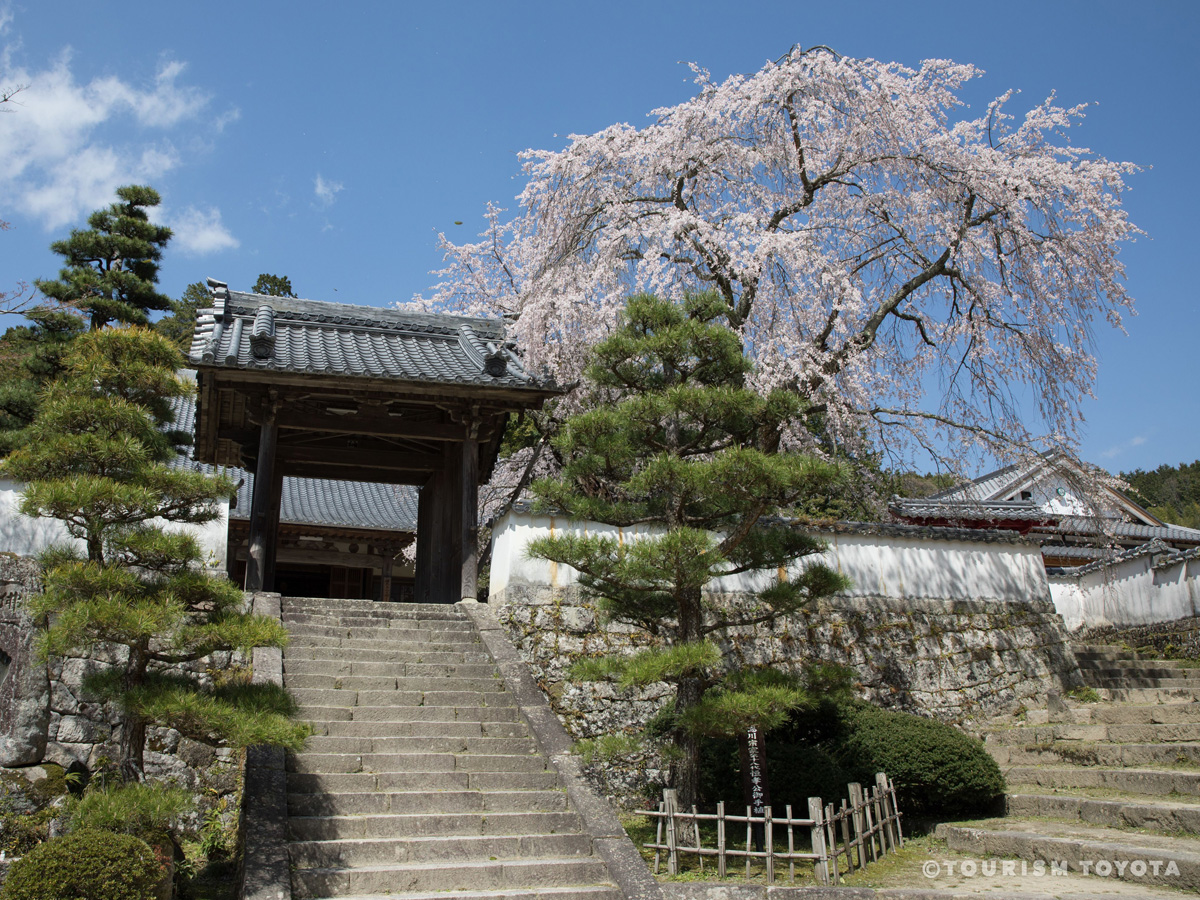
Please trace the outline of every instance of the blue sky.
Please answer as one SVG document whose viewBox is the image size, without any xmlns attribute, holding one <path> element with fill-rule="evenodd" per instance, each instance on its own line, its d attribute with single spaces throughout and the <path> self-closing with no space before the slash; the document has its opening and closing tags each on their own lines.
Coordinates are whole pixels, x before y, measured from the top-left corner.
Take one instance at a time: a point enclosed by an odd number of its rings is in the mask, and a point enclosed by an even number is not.
<svg viewBox="0 0 1200 900">
<path fill-rule="evenodd" d="M 1200 458 L 1200 405 L 1194 385 L 1200 316 L 1193 276 L 1200 192 L 1197 177 L 1200 2 L 922 2 L 632 2 L 348 3 L 195 2 L 0 2 L 0 86 L 28 85 L 0 122 L 0 217 L 12 225 L 0 238 L 0 287 L 57 273 L 59 261 L 47 247 L 111 199 L 114 186 L 135 182 L 152 183 L 164 196 L 162 217 L 178 234 L 167 253 L 161 284 L 171 296 L 210 275 L 247 290 L 260 272 L 288 275 L 301 297 L 378 305 L 409 299 L 433 285 L 439 230 L 462 242 L 481 230 L 487 201 L 510 206 L 522 183 L 517 153 L 526 148 L 560 148 L 567 133 L 591 133 L 619 120 L 641 125 L 650 109 L 683 101 L 693 92 L 686 61 L 695 60 L 718 76 L 754 71 L 795 44 L 827 44 L 841 53 L 914 63 L 933 56 L 974 63 L 988 72 L 966 95 L 975 107 L 1013 87 L 1031 104 L 1055 90 L 1063 104 L 1095 103 L 1073 141 L 1146 168 L 1131 179 L 1126 208 L 1148 235 L 1123 253 L 1140 314 L 1128 322 L 1129 335 L 1099 332 L 1097 400 L 1087 403 L 1082 456 L 1117 472 Z"/>
</svg>

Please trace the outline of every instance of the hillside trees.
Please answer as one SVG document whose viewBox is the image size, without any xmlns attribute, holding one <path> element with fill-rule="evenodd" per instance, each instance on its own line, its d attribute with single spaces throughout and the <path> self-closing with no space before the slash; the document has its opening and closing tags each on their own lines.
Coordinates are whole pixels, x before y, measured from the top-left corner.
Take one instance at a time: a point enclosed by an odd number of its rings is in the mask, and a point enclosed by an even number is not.
<svg viewBox="0 0 1200 900">
<path fill-rule="evenodd" d="M 231 583 L 207 576 L 195 535 L 169 525 L 210 522 L 217 514 L 216 501 L 234 491 L 230 481 L 173 464 L 172 401 L 191 389 L 176 373 L 180 355 L 167 339 L 142 328 L 96 330 L 74 340 L 64 359 L 65 372 L 45 390 L 26 443 L 1 464 L 0 474 L 27 484 L 20 509 L 27 515 L 59 519 L 85 549 L 57 548 L 43 558 L 45 589 L 31 604 L 34 617 L 48 621 L 38 646 L 49 655 L 106 647 L 109 669 L 85 681 L 85 688 L 99 699 L 116 702 L 121 712 L 119 760 L 125 780 L 140 779 L 147 724 L 164 722 L 196 740 L 299 745 L 306 732 L 286 717 L 293 707 L 285 694 L 271 687 L 238 683 L 206 688 L 177 667 L 219 650 L 281 645 L 287 636 L 278 622 L 241 612 L 243 595 Z"/>
<path fill-rule="evenodd" d="M 159 193 L 147 186 L 130 185 L 116 189 L 118 200 L 106 208 L 93 212 L 88 220 L 89 230 L 73 230 L 68 238 L 51 244 L 51 249 L 66 261 L 57 280 L 36 280 L 35 285 L 47 297 L 85 313 L 93 330 L 110 323 L 145 325 L 149 323 L 149 312 L 171 310 L 171 299 L 156 290 L 161 252 L 171 237 L 171 229 L 151 223 L 148 211 L 160 203 Z"/>
<path fill-rule="evenodd" d="M 1151 471 L 1138 470 L 1121 474 L 1120 478 L 1130 484 L 1137 493 L 1137 499 L 1146 506 L 1151 513 L 1164 521 L 1193 528 L 1200 528 L 1200 459 L 1190 464 L 1182 463 L 1177 466 L 1162 465 Z"/>
<path fill-rule="evenodd" d="M 752 370 L 736 334 L 723 323 L 728 309 L 719 294 L 686 297 L 681 305 L 644 295 L 632 298 L 618 330 L 596 347 L 586 372 L 587 411 L 571 417 L 554 440 L 563 461 L 562 476 L 533 484 L 541 505 L 575 519 L 633 528 L 623 537 L 565 532 L 531 541 L 529 554 L 574 567 L 603 615 L 655 635 L 660 646 L 630 658 L 597 660 L 577 675 L 618 678 L 625 686 L 666 681 L 678 690 L 669 732 L 680 753 L 672 766 L 672 780 L 685 807 L 696 801 L 700 735 L 744 733 L 748 727 L 773 728 L 807 698 L 787 679 L 771 673 L 731 671 L 713 637 L 723 629 L 768 622 L 845 587 L 845 579 L 823 564 L 809 564 L 798 574 L 777 574 L 797 560 L 823 550 L 823 543 L 772 515 L 803 497 L 828 493 L 839 477 L 836 469 L 809 456 L 780 450 L 781 432 L 803 402 L 793 392 L 776 389 L 763 396 L 745 387 Z M 742 602 L 723 602 L 704 592 L 715 576 L 757 572 L 767 583 Z"/>
<path fill-rule="evenodd" d="M 803 399 L 802 426 L 820 416 L 820 430 L 844 447 L 867 444 L 900 457 L 920 447 L 958 473 L 978 450 L 1008 458 L 1026 451 L 1071 446 L 1095 374 L 1091 323 L 1101 319 L 1117 327 L 1132 302 L 1124 283 L 1119 247 L 1137 234 L 1120 205 L 1125 177 L 1136 169 L 1068 142 L 1068 131 L 1083 115 L 1082 107 L 1061 108 L 1052 97 L 1017 116 L 1010 91 L 976 112 L 967 111 L 959 95 L 980 70 L 945 60 L 927 60 L 918 68 L 840 56 L 826 48 L 795 49 L 756 73 L 717 82 L 698 68 L 696 97 L 656 111 L 647 126 L 614 125 L 592 135 L 573 135 L 562 151 L 528 151 L 518 215 L 489 206 L 487 229 L 476 244 L 442 243 L 448 261 L 429 304 L 476 314 L 507 315 L 533 364 L 546 364 L 566 384 L 578 378 L 585 347 L 613 331 L 625 296 L 640 289 L 676 300 L 699 285 L 715 291 L 756 365 L 749 382 L 760 393 L 787 386 Z M 788 439 L 811 442 L 808 427 L 796 427 Z"/>
<path fill-rule="evenodd" d="M 262 273 L 258 277 L 251 289 L 253 293 L 264 295 L 296 298 L 289 277 Z"/>
</svg>

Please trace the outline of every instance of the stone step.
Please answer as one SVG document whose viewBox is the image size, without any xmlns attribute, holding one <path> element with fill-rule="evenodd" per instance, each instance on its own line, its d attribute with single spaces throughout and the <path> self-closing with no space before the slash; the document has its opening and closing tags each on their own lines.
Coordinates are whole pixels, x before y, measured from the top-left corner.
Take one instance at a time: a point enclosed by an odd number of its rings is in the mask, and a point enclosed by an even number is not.
<svg viewBox="0 0 1200 900">
<path fill-rule="evenodd" d="M 415 706 L 324 706 L 317 704 L 301 704 L 298 711 L 299 719 L 316 723 L 330 723 L 338 721 L 373 722 L 453 721 L 490 722 L 520 722 L 519 711 L 515 705 L 463 706 L 440 706 L 430 701 L 423 705 Z"/>
<path fill-rule="evenodd" d="M 1164 797 L 1174 794 L 1184 797 L 1200 797 L 1200 772 L 1193 770 L 1178 770 L 1084 767 L 1042 765 L 1038 766 L 1013 766 L 1003 771 L 1010 786 L 1034 786 L 1059 790 L 1086 789 L 1104 789 L 1126 794 Z"/>
<path fill-rule="evenodd" d="M 289 814 L 295 816 L 364 816 L 394 813 L 415 814 L 434 814 L 480 812 L 561 812 L 567 810 L 567 798 L 565 792 L 553 790 L 507 790 L 501 791 L 431 790 L 399 792 L 294 793 L 288 795 Z"/>
<path fill-rule="evenodd" d="M 294 816 L 289 818 L 288 828 L 291 841 L 300 842 L 365 840 L 396 838 L 452 836 L 456 838 L 472 836 L 579 835 L 583 829 L 579 816 L 572 812 L 539 812 L 523 810 L 519 812 L 442 812 L 367 814 L 320 816 Z M 557 852 L 552 855 L 571 855 Z"/>
<path fill-rule="evenodd" d="M 544 886 L 536 888 L 498 889 L 494 888 L 482 891 L 466 890 L 455 890 L 452 896 L 456 900 L 624 900 L 624 895 L 614 885 L 569 885 L 565 886 Z M 342 897 L 337 900 L 448 900 L 449 895 L 443 891 L 405 891 L 382 894 L 358 894 Z M 334 900 L 334 898 L 319 898 L 319 900 Z"/>
<path fill-rule="evenodd" d="M 1161 837 L 1102 827 L 1044 821 L 992 820 L 977 827 L 943 824 L 937 826 L 935 833 L 952 850 L 983 856 L 1016 857 L 1021 859 L 1065 862 L 1069 871 L 1084 872 L 1135 883 L 1163 885 L 1185 891 L 1200 889 L 1200 840 Z"/>
<path fill-rule="evenodd" d="M 300 675 L 319 675 L 341 677 L 349 676 L 436 677 L 452 677 L 492 678 L 496 672 L 495 666 L 487 663 L 467 663 L 459 661 L 434 662 L 382 661 L 347 660 L 343 657 L 332 659 L 320 659 L 285 657 L 283 666 L 285 678 Z"/>
<path fill-rule="evenodd" d="M 1073 820 L 1095 825 L 1143 829 L 1167 833 L 1178 832 L 1191 832 L 1200 835 L 1200 805 L 1175 802 L 1152 802 L 1140 798 L 1098 799 L 1057 794 L 1012 794 L 1007 797 L 1008 816 Z"/>
<path fill-rule="evenodd" d="M 439 645 L 421 644 L 405 649 L 390 645 L 390 649 L 350 649 L 337 646 L 308 646 L 292 644 L 283 650 L 284 665 L 303 663 L 327 663 L 338 664 L 351 660 L 352 664 L 393 664 L 406 666 L 411 664 L 450 665 L 464 664 L 492 666 L 491 658 L 479 643 L 464 643 L 455 645 Z"/>
<path fill-rule="evenodd" d="M 369 612 L 381 614 L 398 615 L 412 619 L 443 619 L 466 620 L 461 610 L 450 604 L 427 604 L 382 602 L 370 600 L 284 597 L 281 601 L 282 612 L 299 611 L 328 610 L 350 612 Z"/>
<path fill-rule="evenodd" d="M 1119 724 L 1179 724 L 1200 722 L 1200 702 L 1190 701 L 1176 701 L 1167 703 L 1141 704 L 1118 703 L 1108 704 L 1090 704 L 1076 707 L 1071 710 L 1077 721 L 1084 719 L 1090 723 Z"/>
<path fill-rule="evenodd" d="M 1057 724 L 1025 727 L 991 728 L 985 731 L 985 743 L 1013 746 L 1043 746 L 1060 741 L 1102 742 L 1123 743 L 1180 742 L 1200 741 L 1200 722 L 1119 725 L 1111 724 Z"/>
<path fill-rule="evenodd" d="M 1073 645 L 1073 651 L 1077 659 L 1082 662 L 1086 660 L 1133 661 L 1144 661 L 1152 658 L 1120 645 L 1078 645 Z"/>
<path fill-rule="evenodd" d="M 1189 678 L 1145 677 L 1138 675 L 1120 675 L 1110 678 L 1104 678 L 1094 677 L 1085 679 L 1090 685 L 1098 690 L 1105 689 L 1147 689 L 1193 691 L 1200 691 L 1200 679 Z"/>
<path fill-rule="evenodd" d="M 321 735 L 308 738 L 302 753 L 339 754 L 401 754 L 429 752 L 459 754 L 463 753 L 512 755 L 536 753 L 536 745 L 531 737 L 506 738 L 502 737 L 426 735 L 404 736 L 333 736 Z"/>
<path fill-rule="evenodd" d="M 499 692 L 504 691 L 504 680 L 491 674 L 483 677 L 456 677 L 441 675 L 413 675 L 389 676 L 298 674 L 284 674 L 284 684 L 290 691 L 307 690 L 332 690 L 366 692 L 450 691 Z"/>
<path fill-rule="evenodd" d="M 555 886 L 600 885 L 609 883 L 606 869 L 599 859 L 585 857 L 506 860 L 471 860 L 405 865 L 378 865 L 355 867 L 296 868 L 292 875 L 292 889 L 295 900 L 340 897 L 359 894 L 383 894 L 393 897 L 404 891 L 458 892 L 463 891 L 493 892 L 518 889 L 523 890 Z"/>
<path fill-rule="evenodd" d="M 1172 664 L 1168 661 L 1147 660 L 1105 662 L 1088 665 L 1081 664 L 1081 670 L 1089 680 L 1095 678 L 1172 678 L 1200 680 L 1200 668 Z"/>
<path fill-rule="evenodd" d="M 347 738 L 382 738 L 405 737 L 450 738 L 529 738 L 528 728 L 521 722 L 451 721 L 415 721 L 399 722 L 335 721 L 320 723 L 314 727 L 314 737 Z M 306 747 L 315 748 L 311 738 Z"/>
<path fill-rule="evenodd" d="M 359 655 L 364 651 L 419 652 L 424 649 L 433 651 L 476 652 L 487 653 L 481 642 L 468 635 L 426 630 L 402 631 L 398 629 L 392 631 L 393 638 L 365 638 L 346 634 L 324 635 L 294 634 L 289 637 L 288 651 L 306 648 L 334 648 L 344 651 L 341 658 L 367 659 Z"/>
<path fill-rule="evenodd" d="M 1152 704 L 1185 701 L 1190 702 L 1200 701 L 1200 685 L 1180 687 L 1100 687 L 1095 689 L 1101 700 L 1141 704 Z"/>
<path fill-rule="evenodd" d="M 429 689 L 360 691 L 329 689 L 290 689 L 291 694 L 299 706 L 322 706 L 335 708 L 396 706 L 400 707 L 441 706 L 470 707 L 512 706 L 514 701 L 511 695 L 502 691 L 503 685 L 501 681 L 492 691 L 474 690 L 443 690 Z"/>
<path fill-rule="evenodd" d="M 415 618 L 389 609 L 352 610 L 312 607 L 304 609 L 285 609 L 282 618 L 285 624 L 348 625 L 359 627 L 388 627 L 390 623 L 403 622 L 430 624 L 446 622 L 458 625 L 466 620 L 450 617 L 427 617 Z"/>
<path fill-rule="evenodd" d="M 316 774 L 362 773 L 457 772 L 524 773 L 539 773 L 547 771 L 547 760 L 539 755 L 455 753 L 395 753 L 347 754 L 300 751 L 288 755 L 287 766 L 289 772 Z"/>
<path fill-rule="evenodd" d="M 321 625 L 290 624 L 286 627 L 293 640 L 327 637 L 332 638 L 348 638 L 360 643 L 395 639 L 412 641 L 424 639 L 427 634 L 430 640 L 462 640 L 473 637 L 475 633 L 468 623 L 445 622 L 425 623 L 398 620 L 387 627 L 368 627 Z"/>
<path fill-rule="evenodd" d="M 986 748 L 999 765 L 1019 766 L 1069 764 L 1086 767 L 1096 766 L 1130 768 L 1165 766 L 1200 766 L 1200 744 L 1192 742 L 1163 743 L 1085 743 L 1064 741 L 1041 747 L 1027 747 L 986 744 Z"/>
<path fill-rule="evenodd" d="M 293 841 L 288 844 L 292 864 L 298 867 L 352 867 L 397 864 L 405 865 L 446 861 L 473 861 L 483 859 L 535 859 L 541 857 L 589 857 L 593 851 L 591 837 L 579 834 L 544 834 L 531 833 L 515 835 L 486 835 L 411 837 L 369 838 L 339 840 Z"/>
<path fill-rule="evenodd" d="M 541 791 L 556 790 L 561 787 L 557 772 L 549 770 L 532 772 L 458 771 L 426 771 L 420 770 L 388 773 L 309 773 L 287 772 L 287 791 L 298 794 L 327 792 L 334 793 L 432 791 Z"/>
</svg>

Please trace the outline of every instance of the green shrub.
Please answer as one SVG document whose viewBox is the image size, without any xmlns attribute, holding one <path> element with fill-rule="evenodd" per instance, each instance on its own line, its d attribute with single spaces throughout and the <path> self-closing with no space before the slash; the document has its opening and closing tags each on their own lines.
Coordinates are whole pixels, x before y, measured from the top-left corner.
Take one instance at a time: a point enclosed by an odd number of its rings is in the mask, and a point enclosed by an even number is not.
<svg viewBox="0 0 1200 900">
<path fill-rule="evenodd" d="M 0 896 L 0 900 L 154 900 L 158 886 L 164 876 L 164 867 L 152 849 L 143 841 L 132 836 L 99 831 L 78 831 L 39 845 L 11 866 Z"/>
<path fill-rule="evenodd" d="M 174 821 L 194 807 L 192 798 L 185 789 L 153 783 L 132 783 L 108 786 L 99 790 L 89 790 L 82 799 L 73 805 L 70 815 L 71 826 L 76 829 L 100 830 L 132 835 L 155 843 L 169 832 Z"/>
<path fill-rule="evenodd" d="M 0 848 L 8 857 L 19 857 L 47 839 L 49 824 L 57 812 L 53 807 L 29 812 L 4 811 L 0 816 Z"/>
<path fill-rule="evenodd" d="M 855 779 L 823 748 L 778 739 L 773 733 L 764 738 L 767 766 L 767 779 L 774 812 L 782 814 L 786 805 L 792 805 L 794 814 L 803 815 L 807 808 L 807 797 L 819 796 L 830 803 L 845 795 L 847 784 Z M 732 812 L 745 804 L 740 767 L 738 741 L 730 739 L 705 741 L 702 756 L 701 795 L 710 805 L 722 799 Z"/>
<path fill-rule="evenodd" d="M 827 702 L 793 713 L 788 723 L 765 737 L 768 781 L 773 807 L 780 810 L 787 804 L 805 810 L 807 798 L 813 795 L 836 804 L 847 797 L 847 785 L 853 781 L 870 788 L 877 772 L 885 772 L 896 784 L 901 812 L 913 816 L 983 814 L 991 812 L 1006 790 L 1001 771 L 979 742 L 950 726 L 926 718 L 852 701 L 839 703 Z M 701 775 L 701 795 L 710 805 L 720 799 L 735 805 L 744 804 L 737 743 L 734 739 L 704 741 Z"/>
<path fill-rule="evenodd" d="M 959 815 L 990 812 L 1005 791 L 1005 782 L 999 768 L 980 742 L 948 725 L 910 714 L 887 710 L 864 703 L 855 703 L 841 707 L 841 726 L 831 749 L 834 755 L 854 778 L 865 786 L 873 783 L 875 772 L 886 772 L 896 783 L 900 808 L 903 813 L 917 815 Z"/>
</svg>

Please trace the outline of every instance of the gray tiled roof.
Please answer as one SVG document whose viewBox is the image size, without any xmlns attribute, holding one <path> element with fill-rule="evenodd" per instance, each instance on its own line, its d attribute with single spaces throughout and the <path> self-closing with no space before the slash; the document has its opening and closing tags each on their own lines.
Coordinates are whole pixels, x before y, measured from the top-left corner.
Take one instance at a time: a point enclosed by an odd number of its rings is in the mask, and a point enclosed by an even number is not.
<svg viewBox="0 0 1200 900">
<path fill-rule="evenodd" d="M 909 518 L 930 518 L 965 521 L 992 520 L 1032 521 L 1037 522 L 1054 521 L 1059 517 L 1042 509 L 1031 501 L 988 501 L 950 500 L 940 499 L 936 496 L 925 498 L 894 498 L 889 504 L 889 511 L 898 516 Z"/>
<path fill-rule="evenodd" d="M 404 312 L 398 310 L 259 295 L 229 290 L 223 283 L 208 280 L 215 305 L 200 312 L 188 359 L 193 366 L 309 373 L 356 377 L 373 377 L 415 382 L 452 383 L 522 389 L 547 389 L 525 370 L 500 321 Z"/>
<path fill-rule="evenodd" d="M 963 484 L 936 493 L 925 499 L 931 500 L 968 502 L 977 503 L 994 499 L 1000 499 L 1029 478 L 1034 472 L 1061 455 L 1060 451 L 1051 450 L 1040 454 L 1043 463 L 1019 462 L 983 475 Z"/>
<path fill-rule="evenodd" d="M 415 532 L 417 525 L 417 487 L 409 486 L 284 477 L 280 519 L 281 523 L 303 524 L 337 528 Z M 245 479 L 238 489 L 236 505 L 229 511 L 232 520 L 249 520 L 255 476 L 243 470 L 233 470 L 229 473 L 234 480 Z"/>
<path fill-rule="evenodd" d="M 1013 530 L 930 526 L 897 523 L 855 522 L 844 521 L 811 523 L 793 519 L 775 519 L 762 520 L 770 524 L 782 521 L 815 534 L 835 534 L 877 536 L 986 543 L 1004 543 L 1025 544 L 1036 543 L 1029 538 Z M 535 514 L 535 504 L 527 498 L 521 498 L 511 504 L 505 511 L 510 510 L 518 514 Z"/>
<path fill-rule="evenodd" d="M 1116 538 L 1148 541 L 1156 539 L 1168 541 L 1200 544 L 1200 530 L 1171 525 L 1157 526 L 1116 522 L 1112 520 L 1105 520 L 1102 525 L 1095 519 L 1087 517 L 1065 517 L 1057 525 L 1036 529 L 1041 532 L 1064 534 L 1079 534 L 1101 536 L 1111 535 Z"/>
<path fill-rule="evenodd" d="M 415 532 L 417 525 L 417 488 L 410 486 L 284 477 L 280 521 L 284 523 L 312 525 L 335 528 Z M 253 490 L 254 474 L 240 468 L 226 467 L 222 470 L 238 487 L 235 503 L 230 510 L 231 520 L 248 520 Z M 175 414 L 174 429 L 191 433 L 194 427 L 195 403 L 191 398 L 177 398 L 171 403 Z M 215 467 L 192 460 L 190 447 L 179 447 L 181 452 L 170 464 L 210 472 L 218 471 Z"/>
</svg>

